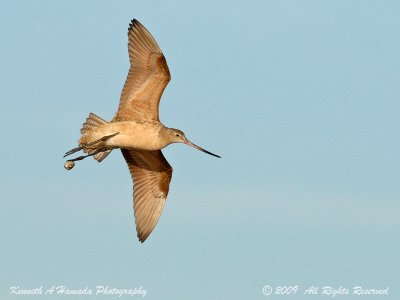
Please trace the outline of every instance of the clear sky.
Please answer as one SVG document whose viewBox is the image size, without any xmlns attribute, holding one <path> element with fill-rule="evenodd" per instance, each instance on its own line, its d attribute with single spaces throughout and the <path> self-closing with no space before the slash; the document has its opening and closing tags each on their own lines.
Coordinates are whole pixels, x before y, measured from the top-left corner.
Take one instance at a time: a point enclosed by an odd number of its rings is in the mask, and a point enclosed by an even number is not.
<svg viewBox="0 0 400 300">
<path fill-rule="evenodd" d="M 0 294 L 1 299 L 31 299 L 9 295 L 9 286 L 29 288 L 63 285 L 70 289 L 107 285 L 111 288 L 143 288 L 147 290 L 146 299 L 295 299 L 290 297 L 262 295 L 262 286 L 300 285 L 296 299 L 329 298 L 301 294 L 311 286 L 390 288 L 388 296 L 371 296 L 367 299 L 400 299 L 400 157 L 400 38 L 400 1 L 126 1 L 3 1 L 0 10 L 0 112 L 2 128 L 0 154 L 1 209 Z M 81 162 L 71 171 L 64 170 L 63 153 L 76 146 L 80 127 L 90 111 L 110 120 L 116 110 L 129 65 L 127 50 L 127 27 L 133 17 L 143 23 L 155 37 L 166 57 L 173 78 L 162 97 L 160 112 L 164 125 L 182 129 L 193 142 L 223 157 L 217 159 L 181 144 L 169 146 L 164 153 L 174 170 L 168 201 L 158 225 L 144 245 L 137 241 L 132 212 L 132 184 L 127 167 L 118 150 L 100 164 L 91 159 Z M 96 299 L 101 297 L 74 298 L 61 295 L 53 299 Z M 343 296 L 339 299 L 361 299 L 365 297 Z"/>
</svg>

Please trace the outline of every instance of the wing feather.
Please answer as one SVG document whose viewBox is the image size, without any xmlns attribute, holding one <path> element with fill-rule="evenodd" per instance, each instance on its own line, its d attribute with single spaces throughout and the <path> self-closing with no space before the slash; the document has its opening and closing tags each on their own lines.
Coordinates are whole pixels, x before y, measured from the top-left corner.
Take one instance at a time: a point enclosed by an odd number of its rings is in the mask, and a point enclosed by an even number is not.
<svg viewBox="0 0 400 300">
<path fill-rule="evenodd" d="M 167 63 L 163 54 L 153 37 L 141 23 L 134 19 L 131 22 L 128 32 L 128 49 L 131 66 L 122 92 L 119 106 L 116 114 L 112 121 L 127 121 L 131 120 L 148 121 L 159 121 L 159 104 L 161 96 L 171 77 Z"/>
<path fill-rule="evenodd" d="M 172 168 L 167 161 L 160 150 L 151 151 L 143 150 L 121 149 L 123 155 L 128 165 L 134 184 L 134 211 L 137 234 L 140 241 L 144 242 L 156 226 L 163 209 L 169 190 L 169 186 L 172 176 Z"/>
</svg>

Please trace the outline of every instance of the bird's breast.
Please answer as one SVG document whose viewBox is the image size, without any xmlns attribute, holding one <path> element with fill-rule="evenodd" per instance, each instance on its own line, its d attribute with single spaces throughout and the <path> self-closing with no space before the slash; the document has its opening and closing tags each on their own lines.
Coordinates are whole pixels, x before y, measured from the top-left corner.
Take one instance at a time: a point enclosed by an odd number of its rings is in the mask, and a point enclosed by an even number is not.
<svg viewBox="0 0 400 300">
<path fill-rule="evenodd" d="M 114 134 L 113 133 L 119 132 L 119 134 L 111 138 L 107 142 L 107 146 L 114 148 L 132 148 L 144 150 L 157 150 L 165 147 L 164 143 L 160 138 L 160 131 L 164 125 L 160 123 L 140 122 L 130 121 L 125 121 L 121 122 L 116 122 L 105 124 L 108 128 L 104 128 L 108 132 L 104 135 Z"/>
</svg>

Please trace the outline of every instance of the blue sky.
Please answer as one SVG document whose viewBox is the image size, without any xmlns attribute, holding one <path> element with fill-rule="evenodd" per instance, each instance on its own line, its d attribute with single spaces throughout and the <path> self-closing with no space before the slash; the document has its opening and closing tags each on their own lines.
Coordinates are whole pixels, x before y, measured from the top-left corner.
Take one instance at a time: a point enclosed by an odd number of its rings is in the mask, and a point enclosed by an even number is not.
<svg viewBox="0 0 400 300">
<path fill-rule="evenodd" d="M 400 295 L 399 267 L 400 200 L 399 117 L 400 78 L 399 1 L 182 1 L 8 1 L 0 6 L 0 61 L 2 140 L 0 167 L 2 209 L 0 293 L 2 299 L 15 298 L 8 294 L 10 285 L 25 288 L 60 285 L 73 289 L 103 285 L 118 288 L 144 287 L 147 291 L 146 299 L 287 299 L 283 296 L 267 297 L 260 292 L 263 286 L 299 285 L 302 292 L 311 286 L 390 288 L 389 296 L 370 298 L 398 299 Z M 137 241 L 132 214 L 132 185 L 128 170 L 120 153 L 115 150 L 101 165 L 91 159 L 81 162 L 70 172 L 64 171 L 62 154 L 76 145 L 80 126 L 90 111 L 110 120 L 117 109 L 120 94 L 129 67 L 126 32 L 131 18 L 136 18 L 145 25 L 157 40 L 169 64 L 172 79 L 163 96 L 160 108 L 161 119 L 166 126 L 182 129 L 191 141 L 223 157 L 217 159 L 180 144 L 170 146 L 163 152 L 174 169 L 168 201 L 158 226 L 143 245 Z M 308 299 L 313 297 L 299 294 L 295 299 Z M 56 299 L 73 299 L 59 295 Z"/>
</svg>

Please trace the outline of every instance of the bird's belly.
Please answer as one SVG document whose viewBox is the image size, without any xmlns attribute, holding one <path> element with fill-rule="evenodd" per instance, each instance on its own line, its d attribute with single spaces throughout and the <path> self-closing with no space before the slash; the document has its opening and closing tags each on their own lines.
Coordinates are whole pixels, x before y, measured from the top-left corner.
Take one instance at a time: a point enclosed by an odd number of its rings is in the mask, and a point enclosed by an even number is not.
<svg viewBox="0 0 400 300">
<path fill-rule="evenodd" d="M 146 150 L 157 150 L 162 148 L 164 146 L 160 143 L 159 136 L 160 125 L 152 123 L 124 122 L 116 122 L 107 124 L 108 126 L 106 135 L 110 135 L 119 132 L 119 134 L 113 137 L 106 141 L 106 146 L 112 148 L 132 148 Z"/>
</svg>

